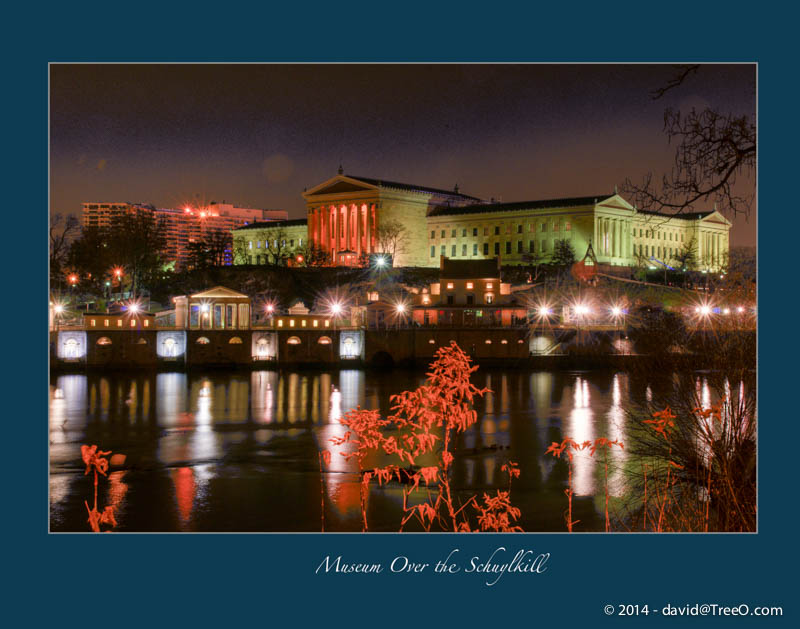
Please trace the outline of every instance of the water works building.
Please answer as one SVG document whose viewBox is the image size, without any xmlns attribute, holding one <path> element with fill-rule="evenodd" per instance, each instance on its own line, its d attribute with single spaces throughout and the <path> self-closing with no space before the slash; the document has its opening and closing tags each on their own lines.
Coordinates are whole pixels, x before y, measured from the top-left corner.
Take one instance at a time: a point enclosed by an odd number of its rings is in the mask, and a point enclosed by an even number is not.
<svg viewBox="0 0 800 629">
<path fill-rule="evenodd" d="M 675 216 L 638 210 L 617 193 L 591 196 L 499 203 L 460 193 L 457 185 L 452 191 L 423 186 L 342 174 L 338 175 L 304 192 L 307 209 L 307 220 L 292 221 L 294 230 L 306 231 L 289 239 L 296 243 L 310 242 L 330 253 L 333 264 L 346 264 L 365 259 L 363 255 L 393 250 L 395 266 L 438 266 L 441 255 L 456 260 L 479 260 L 499 257 L 504 265 L 527 264 L 533 255 L 547 262 L 559 240 L 568 240 L 580 259 L 591 241 L 599 263 L 620 266 L 636 266 L 644 261 L 657 266 L 674 264 L 681 250 L 692 246 L 699 270 L 716 270 L 725 262 L 729 248 L 730 222 L 717 211 L 686 213 Z M 244 226 L 234 231 L 234 238 L 240 241 L 240 250 L 258 252 L 273 237 L 269 225 Z M 402 234 L 388 240 L 381 226 L 402 224 Z"/>
</svg>

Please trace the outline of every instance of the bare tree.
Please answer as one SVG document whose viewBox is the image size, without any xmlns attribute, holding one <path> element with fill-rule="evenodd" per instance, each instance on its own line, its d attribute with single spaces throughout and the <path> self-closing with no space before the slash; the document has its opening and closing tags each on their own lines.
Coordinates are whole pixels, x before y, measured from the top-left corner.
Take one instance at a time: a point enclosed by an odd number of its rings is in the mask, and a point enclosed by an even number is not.
<svg viewBox="0 0 800 629">
<path fill-rule="evenodd" d="M 377 241 L 377 247 L 379 251 L 391 255 L 393 260 L 399 254 L 405 253 L 408 242 L 408 235 L 406 227 L 400 221 L 394 220 L 388 220 L 379 224 L 376 231 Z"/>
<path fill-rule="evenodd" d="M 66 217 L 60 213 L 56 213 L 52 218 L 50 222 L 49 235 L 49 256 L 50 275 L 51 279 L 62 278 L 64 267 L 66 263 L 70 244 L 80 234 L 80 224 L 77 218 L 73 215 L 66 215 Z"/>
<path fill-rule="evenodd" d="M 693 236 L 675 253 L 674 258 L 681 270 L 687 271 L 693 270 L 696 268 L 698 261 L 698 252 L 697 243 L 695 237 Z"/>
<path fill-rule="evenodd" d="M 737 116 L 720 112 L 710 108 L 698 111 L 693 108 L 687 114 L 670 107 L 664 112 L 664 130 L 670 143 L 677 145 L 671 172 L 662 175 L 659 181 L 652 172 L 647 174 L 638 185 L 627 179 L 622 188 L 638 208 L 646 210 L 673 213 L 692 210 L 697 202 L 709 205 L 712 201 L 720 211 L 731 215 L 742 214 L 748 217 L 754 198 L 754 191 L 742 193 L 735 184 L 741 175 L 754 173 L 756 165 L 756 127 L 754 119 L 748 115 Z M 654 100 L 660 98 L 667 92 L 680 86 L 692 75 L 698 74 L 699 66 L 680 66 L 676 75 L 663 87 L 652 92 Z"/>
<path fill-rule="evenodd" d="M 304 246 L 297 249 L 295 253 L 304 256 L 304 265 L 310 267 L 327 266 L 331 264 L 331 257 L 330 252 L 326 251 L 320 246 L 316 244 L 313 240 L 308 240 Z"/>
</svg>

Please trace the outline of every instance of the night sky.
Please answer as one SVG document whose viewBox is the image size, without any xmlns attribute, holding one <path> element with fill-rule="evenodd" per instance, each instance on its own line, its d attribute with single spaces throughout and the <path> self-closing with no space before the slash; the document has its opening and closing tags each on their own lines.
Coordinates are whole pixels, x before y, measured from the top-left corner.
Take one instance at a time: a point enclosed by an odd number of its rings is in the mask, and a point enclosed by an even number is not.
<svg viewBox="0 0 800 629">
<path fill-rule="evenodd" d="M 78 213 L 84 201 L 125 201 L 151 203 L 159 207 L 177 207 L 188 202 L 228 201 L 241 206 L 288 210 L 291 219 L 306 216 L 301 192 L 335 175 L 340 162 L 348 174 L 450 189 L 457 183 L 461 192 L 480 197 L 516 201 L 609 193 L 627 177 L 637 182 L 648 169 L 659 175 L 670 166 L 674 154 L 662 131 L 664 107 L 713 107 L 725 113 L 755 114 L 755 65 L 704 65 L 698 74 L 660 100 L 651 100 L 650 91 L 664 85 L 675 69 L 665 65 L 51 65 L 51 212 Z M 747 220 L 735 218 L 731 245 L 756 245 L 756 209 Z M 739 179 L 744 190 L 752 190 L 754 179 Z"/>
</svg>

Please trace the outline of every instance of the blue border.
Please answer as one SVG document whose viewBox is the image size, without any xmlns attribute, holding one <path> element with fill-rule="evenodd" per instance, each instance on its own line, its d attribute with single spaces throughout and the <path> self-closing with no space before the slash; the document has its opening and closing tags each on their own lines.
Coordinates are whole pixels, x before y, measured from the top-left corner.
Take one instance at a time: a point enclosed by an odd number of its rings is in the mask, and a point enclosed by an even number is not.
<svg viewBox="0 0 800 629">
<path fill-rule="evenodd" d="M 780 575 L 796 546 L 791 508 L 795 482 L 787 464 L 795 443 L 796 411 L 788 403 L 792 389 L 784 296 L 795 291 L 786 257 L 798 232 L 791 168 L 797 159 L 784 140 L 797 121 L 793 89 L 797 71 L 782 46 L 795 40 L 790 17 L 727 6 L 723 8 L 599 4 L 587 9 L 572 5 L 561 12 L 539 5 L 525 11 L 496 4 L 475 9 L 462 5 L 435 9 L 428 4 L 305 7 L 295 15 L 270 5 L 258 13 L 251 8 L 226 6 L 226 13 L 206 13 L 202 6 L 149 8 L 141 2 L 134 6 L 80 8 L 74 5 L 42 10 L 39 15 L 9 15 L 6 107 L 12 161 L 5 221 L 14 234 L 7 260 L 12 283 L 11 350 L 5 397 L 11 406 L 4 416 L 13 433 L 7 444 L 6 523 L 13 556 L 5 562 L 18 587 L 33 597 L 28 618 L 71 625 L 90 620 L 117 625 L 207 626 L 251 621 L 264 626 L 283 621 L 391 625 L 461 621 L 477 624 L 619 622 L 602 614 L 605 603 L 784 605 L 784 617 L 762 621 L 776 627 L 794 617 L 795 577 Z M 760 463 L 760 532 L 756 535 L 670 536 L 636 535 L 417 536 L 225 535 L 47 536 L 47 525 L 46 330 L 47 126 L 47 62 L 53 61 L 675 61 L 759 61 L 760 203 L 768 218 L 760 246 Z M 385 561 L 402 554 L 424 561 L 441 559 L 455 546 L 467 556 L 485 556 L 498 546 L 552 553 L 544 575 L 508 575 L 490 589 L 475 575 L 314 575 L 315 566 L 329 553 L 363 561 Z M 652 617 L 628 621 L 633 627 L 656 621 Z M 730 618 L 706 618 L 705 622 L 731 623 Z"/>
</svg>

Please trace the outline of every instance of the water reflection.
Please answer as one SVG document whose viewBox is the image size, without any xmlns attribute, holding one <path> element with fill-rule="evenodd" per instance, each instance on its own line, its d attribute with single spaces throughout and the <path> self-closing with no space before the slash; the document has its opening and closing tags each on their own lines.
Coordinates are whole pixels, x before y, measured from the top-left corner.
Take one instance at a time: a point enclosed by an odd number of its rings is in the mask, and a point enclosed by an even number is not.
<svg viewBox="0 0 800 629">
<path fill-rule="evenodd" d="M 565 435 L 570 437 L 580 445 L 585 441 L 593 441 L 595 437 L 595 427 L 593 421 L 593 412 L 590 405 L 591 401 L 589 384 L 587 380 L 579 376 L 575 380 L 573 388 L 573 408 L 569 413 Z M 587 449 L 573 453 L 573 488 L 575 495 L 580 496 L 592 495 L 594 491 L 594 462 Z"/>
<path fill-rule="evenodd" d="M 107 501 L 121 513 L 121 530 L 240 530 L 250 527 L 266 530 L 318 530 L 321 492 L 326 506 L 326 530 L 359 530 L 360 479 L 356 460 L 347 461 L 330 443 L 331 437 L 342 437 L 347 429 L 338 422 L 351 407 L 380 408 L 384 417 L 390 410 L 389 396 L 416 387 L 425 377 L 413 372 L 375 373 L 351 369 L 331 372 L 254 371 L 250 373 L 190 373 L 57 375 L 50 387 L 51 520 L 66 530 L 84 530 L 86 486 L 80 456 L 80 444 L 91 443 L 128 455 L 126 469 L 112 469 L 106 485 Z M 478 372 L 474 383 L 494 390 L 476 402 L 477 423 L 457 440 L 453 488 L 474 493 L 506 487 L 508 477 L 499 469 L 509 459 L 519 463 L 522 475 L 514 484 L 514 498 L 524 504 L 523 525 L 528 531 L 540 526 L 559 531 L 560 522 L 540 524 L 543 502 L 560 504 L 567 481 L 565 463 L 543 454 L 549 443 L 569 437 L 580 443 L 601 437 L 626 442 L 626 409 L 632 394 L 629 374 L 599 371 L 579 373 L 548 371 L 527 372 L 495 370 Z M 576 496 L 603 496 L 603 455 L 608 456 L 608 485 L 610 496 L 625 496 L 627 451 L 617 448 L 590 456 L 588 449 L 574 454 L 573 487 Z M 400 488 L 396 485 L 370 489 L 371 509 L 396 509 Z M 671 374 L 664 374 L 662 379 L 636 383 L 636 396 L 649 399 L 676 385 Z M 744 383 L 724 383 L 727 405 L 732 411 L 744 398 Z M 713 398 L 708 378 L 702 375 L 689 381 L 697 386 L 698 399 L 708 408 Z M 257 503 L 264 509 L 264 524 L 253 525 L 243 514 Z M 320 474 L 319 451 L 331 450 L 331 459 Z M 587 501 L 598 515 L 597 528 L 602 529 L 602 504 Z M 592 526 L 591 516 L 581 513 L 582 524 Z M 368 458 L 365 467 L 382 464 L 381 460 Z"/>
</svg>

